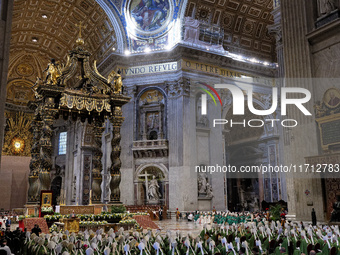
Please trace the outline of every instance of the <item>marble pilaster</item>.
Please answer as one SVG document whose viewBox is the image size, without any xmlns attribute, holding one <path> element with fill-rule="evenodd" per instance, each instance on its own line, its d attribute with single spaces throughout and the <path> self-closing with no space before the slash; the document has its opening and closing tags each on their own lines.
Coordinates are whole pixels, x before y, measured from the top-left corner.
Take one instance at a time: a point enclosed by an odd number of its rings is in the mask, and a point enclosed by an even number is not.
<svg viewBox="0 0 340 255">
<path fill-rule="evenodd" d="M 4 117 L 5 113 L 6 92 L 7 84 L 7 79 L 9 60 L 9 54 L 11 34 L 12 22 L 12 12 L 14 1 L 7 1 L 7 5 L 4 4 L 4 2 L 1 3 L 4 7 L 7 6 L 7 10 L 2 10 L 2 19 L 0 19 L 0 164 L 1 162 L 1 156 L 3 143 L 6 120 Z"/>
<path fill-rule="evenodd" d="M 312 99 L 304 105 L 312 114 L 313 112 L 315 90 L 312 79 L 313 75 L 313 67 L 310 44 L 305 36 L 308 32 L 308 17 L 313 15 L 307 12 L 311 9 L 306 7 L 306 4 L 300 1 L 281 1 L 281 7 L 282 21 L 282 26 L 284 53 L 284 69 L 286 80 L 285 87 L 299 87 L 308 89 L 312 95 Z M 324 220 L 323 211 L 321 185 L 321 177 L 312 173 L 308 173 L 303 176 L 296 174 L 288 175 L 286 180 L 289 212 L 290 216 L 299 220 L 310 220 L 311 207 L 308 202 L 309 198 L 305 193 L 307 189 L 313 194 L 314 207 L 318 216 L 318 220 Z M 298 126 L 290 130 L 290 144 L 285 146 L 285 164 L 303 165 L 306 157 L 318 154 L 318 149 L 317 132 L 314 117 L 303 115 L 300 110 L 295 107 L 291 107 L 288 111 L 286 117 L 298 120 Z"/>
<path fill-rule="evenodd" d="M 121 170 L 121 183 L 120 188 L 121 194 L 120 201 L 124 204 L 130 205 L 135 204 L 134 199 L 134 183 L 133 184 L 134 176 L 134 161 L 133 154 L 131 149 L 132 141 L 137 140 L 136 134 L 139 133 L 135 129 L 135 104 L 136 104 L 135 100 L 136 86 L 131 84 L 129 87 L 126 87 L 126 92 L 128 96 L 133 98 L 127 104 L 123 105 L 122 109 L 124 120 L 121 129 L 121 137 L 122 135 L 121 144 L 121 159 L 122 163 Z"/>
</svg>

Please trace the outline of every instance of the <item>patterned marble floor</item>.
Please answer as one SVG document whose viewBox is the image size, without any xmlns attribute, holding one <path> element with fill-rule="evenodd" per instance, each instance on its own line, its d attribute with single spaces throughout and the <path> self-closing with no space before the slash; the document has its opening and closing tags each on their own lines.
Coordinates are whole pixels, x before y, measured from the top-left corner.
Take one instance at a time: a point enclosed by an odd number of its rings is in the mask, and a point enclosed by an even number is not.
<svg viewBox="0 0 340 255">
<path fill-rule="evenodd" d="M 162 235 L 166 234 L 167 230 L 173 231 L 177 231 L 178 230 L 184 235 L 191 233 L 195 236 L 196 236 L 200 233 L 203 228 L 203 224 L 193 223 L 195 222 L 189 222 L 185 219 L 180 220 L 176 221 L 176 218 L 171 218 L 173 219 L 169 219 L 160 221 L 154 221 L 154 223 L 158 225 Z M 11 226 L 11 230 L 14 231 L 18 226 L 18 224 L 12 224 Z M 211 227 L 207 225 L 208 229 Z"/>
<path fill-rule="evenodd" d="M 169 219 L 160 221 L 155 221 L 156 224 L 160 227 L 161 233 L 161 234 L 165 234 L 168 230 L 172 231 L 176 231 L 179 230 L 184 235 L 191 233 L 195 236 L 196 236 L 200 233 L 203 228 L 203 225 L 192 222 L 187 221 L 186 219 L 178 220 L 178 222 L 175 218 L 171 218 L 173 219 Z"/>
</svg>

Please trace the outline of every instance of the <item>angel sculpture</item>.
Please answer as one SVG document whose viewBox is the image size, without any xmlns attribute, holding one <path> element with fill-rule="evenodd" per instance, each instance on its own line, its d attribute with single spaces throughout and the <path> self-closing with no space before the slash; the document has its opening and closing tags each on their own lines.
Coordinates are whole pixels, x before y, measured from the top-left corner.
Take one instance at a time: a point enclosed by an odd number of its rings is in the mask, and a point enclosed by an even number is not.
<svg viewBox="0 0 340 255">
<path fill-rule="evenodd" d="M 49 63 L 47 67 L 44 71 L 45 73 L 47 70 L 46 79 L 45 77 L 45 82 L 48 84 L 57 85 L 58 81 L 58 79 L 61 75 L 60 65 L 58 61 L 56 63 L 55 59 L 52 58 L 50 63 Z"/>
<path fill-rule="evenodd" d="M 112 81 L 114 82 L 112 90 L 113 90 L 115 94 L 117 94 L 121 93 L 122 89 L 122 78 L 119 70 L 117 73 L 113 70 L 109 75 L 108 78 L 108 82 L 110 85 Z"/>
<path fill-rule="evenodd" d="M 35 83 L 31 88 L 31 89 L 33 92 L 35 96 L 35 98 L 40 99 L 43 97 L 37 92 L 37 88 L 41 83 L 42 81 L 38 76 Z"/>
</svg>

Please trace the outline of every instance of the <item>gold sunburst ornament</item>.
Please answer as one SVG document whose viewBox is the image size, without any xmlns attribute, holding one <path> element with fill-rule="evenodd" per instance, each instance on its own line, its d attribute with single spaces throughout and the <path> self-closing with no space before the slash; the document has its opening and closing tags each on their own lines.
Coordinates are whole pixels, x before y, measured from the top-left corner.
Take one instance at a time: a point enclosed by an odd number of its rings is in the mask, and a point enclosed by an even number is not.
<svg viewBox="0 0 340 255">
<path fill-rule="evenodd" d="M 31 126 L 32 116 L 33 115 L 21 112 L 15 114 L 7 112 L 6 115 L 7 120 L 6 123 L 7 124 L 5 133 L 3 151 L 3 155 L 22 156 L 29 156 L 31 152 L 30 153 L 33 137 L 31 130 Z"/>
<path fill-rule="evenodd" d="M 19 137 L 15 137 L 12 139 L 11 146 L 11 150 L 13 154 L 19 154 L 23 152 L 24 150 L 25 145 L 25 141 Z"/>
</svg>

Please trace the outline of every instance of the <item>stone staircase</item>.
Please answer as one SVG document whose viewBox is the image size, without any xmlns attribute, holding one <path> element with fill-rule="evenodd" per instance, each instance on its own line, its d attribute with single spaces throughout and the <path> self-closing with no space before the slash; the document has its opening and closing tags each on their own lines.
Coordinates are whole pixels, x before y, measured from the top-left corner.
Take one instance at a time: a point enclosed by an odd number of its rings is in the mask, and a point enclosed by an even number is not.
<svg viewBox="0 0 340 255">
<path fill-rule="evenodd" d="M 24 222 L 24 228 L 27 228 L 27 232 L 31 232 L 31 231 L 35 224 L 38 224 L 43 233 L 47 234 L 49 233 L 49 229 L 46 220 L 44 218 L 40 218 L 36 217 L 37 218 L 28 218 L 23 220 Z"/>
</svg>

